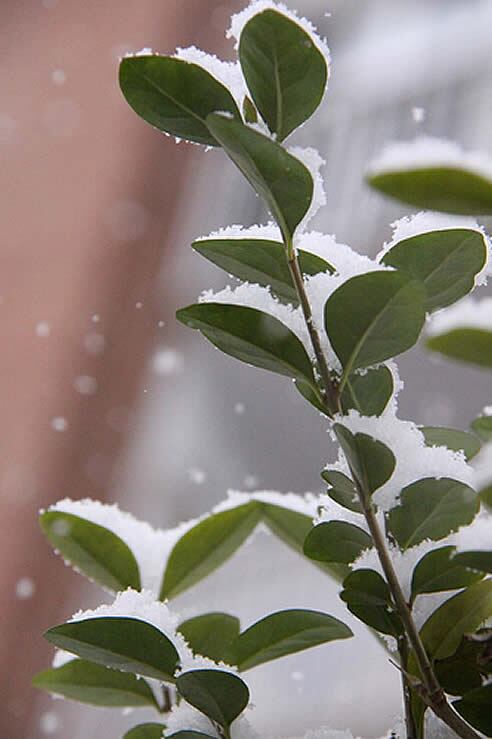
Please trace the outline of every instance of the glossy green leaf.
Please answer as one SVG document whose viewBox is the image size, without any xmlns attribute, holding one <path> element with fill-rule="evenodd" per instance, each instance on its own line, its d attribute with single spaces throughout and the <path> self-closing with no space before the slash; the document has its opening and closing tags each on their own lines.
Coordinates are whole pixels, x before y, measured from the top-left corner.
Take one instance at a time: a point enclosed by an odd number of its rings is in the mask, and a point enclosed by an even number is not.
<svg viewBox="0 0 492 739">
<path fill-rule="evenodd" d="M 469 691 L 481 686 L 483 679 L 487 679 L 492 671 L 492 662 L 490 651 L 492 644 L 492 634 L 490 630 L 484 629 L 477 632 L 473 635 L 465 635 L 461 641 L 460 645 L 454 654 L 443 660 L 437 660 L 434 665 L 437 677 L 444 690 L 451 695 L 463 695 Z"/>
<path fill-rule="evenodd" d="M 249 97 L 245 95 L 243 102 L 242 110 L 244 119 L 246 123 L 258 123 L 258 116 L 257 111 L 253 103 Z"/>
<path fill-rule="evenodd" d="M 384 410 L 392 396 L 394 388 L 392 372 L 385 366 L 381 366 L 375 369 L 371 369 L 363 374 L 355 373 L 347 378 L 341 397 L 342 410 L 346 414 L 349 410 L 354 409 L 364 416 L 379 416 Z"/>
<path fill-rule="evenodd" d="M 427 446 L 444 446 L 453 451 L 463 451 L 467 461 L 471 460 L 480 450 L 481 446 L 480 440 L 473 434 L 460 430 L 449 428 L 436 426 L 436 427 L 427 426 L 425 427 L 419 427 L 424 436 Z"/>
<path fill-rule="evenodd" d="M 180 695 L 189 703 L 221 726 L 228 727 L 242 712 L 246 707 L 249 701 L 249 691 L 245 683 L 236 675 L 225 671 L 209 669 L 202 669 L 183 672 L 176 680 L 177 689 Z"/>
<path fill-rule="evenodd" d="M 448 332 L 432 336 L 427 339 L 427 345 L 430 349 L 450 358 L 463 362 L 469 363 L 488 368 L 492 368 L 492 331 L 479 328 L 470 328 L 465 327 L 453 329 Z"/>
<path fill-rule="evenodd" d="M 378 573 L 372 570 L 363 568 L 351 572 L 343 582 L 343 589 L 340 596 L 352 613 L 363 622 L 381 633 L 397 636 L 402 632 L 402 626 L 399 618 L 392 608 L 390 592 L 386 582 Z"/>
<path fill-rule="evenodd" d="M 419 167 L 415 166 L 411 169 L 370 174 L 367 181 L 372 187 L 386 195 L 422 209 L 467 215 L 485 215 L 492 214 L 492 181 L 471 170 L 449 166 L 437 166 Z"/>
<path fill-rule="evenodd" d="M 479 436 L 481 440 L 485 442 L 492 441 L 492 415 L 483 415 L 478 417 L 471 423 L 471 427 L 474 432 Z"/>
<path fill-rule="evenodd" d="M 364 530 L 352 524 L 342 521 L 331 521 L 319 524 L 312 528 L 306 538 L 304 545 L 304 552 L 309 558 L 319 561 L 349 564 L 359 557 L 363 550 L 372 547 L 372 539 Z"/>
<path fill-rule="evenodd" d="M 389 480 L 394 470 L 396 462 L 393 452 L 381 442 L 366 434 L 360 433 L 353 434 L 349 429 L 337 423 L 333 428 L 345 455 L 353 476 L 358 483 L 361 490 L 365 493 L 372 494 Z"/>
<path fill-rule="evenodd" d="M 134 556 L 128 546 L 117 536 L 106 528 L 75 515 L 58 511 L 46 511 L 40 515 L 40 525 L 51 544 L 77 569 L 88 577 L 104 587 L 116 592 L 130 587 L 138 591 L 141 587 L 139 569 Z"/>
<path fill-rule="evenodd" d="M 308 515 L 272 504 L 262 503 L 263 521 L 275 535 L 297 553 L 304 556 L 303 546 L 307 535 L 312 528 L 312 517 Z M 346 565 L 335 563 L 313 562 L 317 567 L 336 579 L 340 583 L 349 571 Z"/>
<path fill-rule="evenodd" d="M 172 642 L 160 631 L 148 623 L 134 618 L 116 617 L 98 617 L 85 620 L 70 622 L 52 628 L 45 633 L 45 638 L 59 648 L 75 654 L 83 659 L 115 669 L 161 680 L 171 681 L 179 664 L 178 654 Z"/>
<path fill-rule="evenodd" d="M 204 239 L 193 242 L 192 247 L 204 257 L 238 279 L 271 288 L 272 292 L 282 301 L 298 306 L 299 302 L 287 262 L 285 247 L 281 242 L 261 239 Z M 299 264 L 303 274 L 309 276 L 324 272 L 334 273 L 334 268 L 321 257 L 299 249 L 298 254 Z"/>
<path fill-rule="evenodd" d="M 274 317 L 253 308 L 220 303 L 204 302 L 179 310 L 176 315 L 179 321 L 191 328 L 197 329 L 216 346 L 225 353 L 251 365 L 314 384 L 314 379 L 312 365 L 302 343 L 287 327 Z"/>
<path fill-rule="evenodd" d="M 99 706 L 120 707 L 142 707 L 147 706 L 156 707 L 154 695 L 148 684 L 142 679 L 138 679 L 135 675 L 108 668 L 98 664 L 78 659 L 73 659 L 60 667 L 49 669 L 39 673 L 33 678 L 33 685 L 50 693 L 81 702 Z"/>
<path fill-rule="evenodd" d="M 415 566 L 412 577 L 412 599 L 419 594 L 441 592 L 465 587 L 481 579 L 482 575 L 472 571 L 454 558 L 455 546 L 446 546 L 431 551 L 424 555 Z"/>
<path fill-rule="evenodd" d="M 357 489 L 353 481 L 344 474 L 337 470 L 323 470 L 321 474 L 322 479 L 330 486 L 327 492 L 330 497 L 343 507 L 358 513 L 362 513 L 362 508 L 359 499 Z"/>
<path fill-rule="evenodd" d="M 481 732 L 486 736 L 492 736 L 492 683 L 471 691 L 463 696 L 460 700 L 454 701 L 452 705 L 459 714 L 475 728 Z"/>
<path fill-rule="evenodd" d="M 231 557 L 252 532 L 260 519 L 261 510 L 255 501 L 208 516 L 183 535 L 173 548 L 166 567 L 160 593 L 160 600 L 174 597 L 208 575 Z"/>
<path fill-rule="evenodd" d="M 123 739 L 162 739 L 164 731 L 166 727 L 164 724 L 152 723 L 145 723 L 134 727 L 124 734 Z M 200 735 L 200 739 L 203 739 L 201 738 L 206 735 Z M 172 736 L 177 736 L 177 734 Z"/>
<path fill-rule="evenodd" d="M 429 654 L 435 659 L 444 659 L 454 654 L 458 648 L 464 634 L 472 633 L 484 622 L 492 616 L 492 579 L 486 579 L 474 584 L 450 598 L 435 611 L 425 623 L 421 631 L 421 638 Z"/>
<path fill-rule="evenodd" d="M 325 305 L 325 327 L 331 343 L 344 369 L 342 384 L 358 368 L 364 368 L 387 360 L 407 350 L 416 343 L 425 319 L 425 292 L 421 283 L 401 271 L 377 271 L 356 276 L 343 283 L 328 299 Z"/>
<path fill-rule="evenodd" d="M 314 407 L 317 411 L 325 416 L 329 415 L 328 409 L 318 389 L 313 385 L 301 380 L 294 380 L 294 385 L 303 398 Z"/>
<path fill-rule="evenodd" d="M 475 276 L 482 270 L 487 257 L 487 249 L 483 234 L 476 230 L 468 229 L 450 229 L 420 234 L 400 241 L 385 254 L 382 261 L 386 264 L 405 271 L 423 283 L 426 295 L 425 308 L 429 312 L 448 306 L 468 294 L 474 287 Z"/>
<path fill-rule="evenodd" d="M 231 657 L 240 670 L 243 671 L 264 663 L 334 640 L 347 638 L 353 635 L 351 631 L 344 623 L 329 615 L 318 611 L 295 609 L 290 609 L 270 614 L 256 623 L 240 634 L 231 647 Z"/>
<path fill-rule="evenodd" d="M 128 103 L 139 116 L 159 130 L 183 139 L 210 146 L 219 145 L 206 124 L 207 116 L 217 110 L 227 112 L 236 118 L 240 119 L 239 111 L 229 90 L 203 68 L 196 64 L 171 57 L 155 55 L 141 56 L 124 58 L 120 65 L 119 79 L 122 92 Z"/>
<path fill-rule="evenodd" d="M 478 497 L 473 489 L 458 481 L 448 478 L 425 478 L 409 485 L 402 490 L 399 505 L 390 511 L 387 518 L 388 528 L 402 549 L 407 549 L 427 539 L 440 540 L 461 526 L 471 523 L 479 509 Z"/>
<path fill-rule="evenodd" d="M 311 203 L 313 192 L 313 179 L 308 169 L 296 158 L 287 152 L 281 145 L 243 124 L 219 114 L 214 114 L 207 117 L 207 124 L 211 132 L 256 191 L 264 200 L 281 230 L 286 243 L 290 242 L 295 230 L 307 212 Z"/>
<path fill-rule="evenodd" d="M 240 632 L 240 623 L 237 617 L 221 612 L 211 612 L 191 618 L 182 623 L 178 628 L 194 653 L 211 659 L 217 662 L 226 661 L 230 645 L 238 636 Z"/>
<path fill-rule="evenodd" d="M 255 15 L 245 26 L 241 34 L 239 48 L 239 57 L 243 73 L 253 99 L 262 117 L 272 133 L 276 133 L 280 142 L 311 116 L 321 102 L 326 85 L 328 72 L 326 60 L 311 38 L 300 25 L 285 15 L 272 9 L 268 9 Z"/>
<path fill-rule="evenodd" d="M 485 573 L 492 574 L 492 551 L 488 550 L 487 551 L 473 550 L 469 551 L 459 552 L 454 558 L 455 562 L 461 565 L 480 572 Z"/>
</svg>

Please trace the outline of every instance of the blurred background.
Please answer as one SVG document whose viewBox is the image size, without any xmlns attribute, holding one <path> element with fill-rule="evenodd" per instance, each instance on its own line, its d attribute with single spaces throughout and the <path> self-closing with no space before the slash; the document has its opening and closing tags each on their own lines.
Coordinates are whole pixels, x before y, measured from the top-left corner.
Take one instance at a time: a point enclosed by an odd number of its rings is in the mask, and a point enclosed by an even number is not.
<svg viewBox="0 0 492 739">
<path fill-rule="evenodd" d="M 164 53 L 193 44 L 229 59 L 234 51 L 222 34 L 231 14 L 243 8 L 241 0 L 83 0 L 3 0 L 1 5 L 0 126 L 1 225 L 0 320 L 3 349 L 0 364 L 0 515 L 0 636 L 1 694 L 0 737 L 7 739 L 117 737 L 138 718 L 52 700 L 30 688 L 31 674 L 49 664 L 52 652 L 41 636 L 43 630 L 106 597 L 65 568 L 40 536 L 36 511 L 65 496 L 109 500 L 162 528 L 203 512 L 233 489 L 320 490 L 319 470 L 334 456 L 323 422 L 290 387 L 289 381 L 246 367 L 214 350 L 198 335 L 176 324 L 174 310 L 192 302 L 203 288 L 224 286 L 226 277 L 189 250 L 191 240 L 225 224 L 265 222 L 266 213 L 222 153 L 176 143 L 143 124 L 124 102 L 117 85 L 118 56 L 148 46 Z M 296 136 L 295 143 L 316 146 L 326 161 L 327 206 L 312 225 L 373 256 L 391 233 L 389 223 L 407 212 L 369 192 L 362 183 L 365 164 L 388 139 L 406 139 L 423 133 L 453 138 L 466 147 L 492 150 L 491 1 L 482 0 L 297 0 L 296 9 L 314 20 L 329 42 L 334 60 L 329 90 L 320 112 Z M 400 711 L 398 681 L 381 647 L 355 623 L 360 638 L 253 670 L 250 678 L 260 735 L 300 735 L 323 723 L 368 737 L 383 735 Z M 261 534 L 228 565 L 176 603 L 185 616 L 215 608 L 237 613 L 245 625 L 275 608 L 304 606 L 324 609 L 349 621 L 331 583 L 272 539 Z M 488 374 L 430 360 L 418 347 L 399 363 L 406 388 L 399 399 L 402 417 L 464 427 L 491 397 Z"/>
</svg>

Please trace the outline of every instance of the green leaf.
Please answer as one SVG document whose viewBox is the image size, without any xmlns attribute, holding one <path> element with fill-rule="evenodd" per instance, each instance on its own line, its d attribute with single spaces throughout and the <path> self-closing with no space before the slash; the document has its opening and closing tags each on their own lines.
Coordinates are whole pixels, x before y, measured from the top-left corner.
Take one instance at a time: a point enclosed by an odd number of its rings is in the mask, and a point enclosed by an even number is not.
<svg viewBox="0 0 492 739">
<path fill-rule="evenodd" d="M 331 486 L 327 492 L 330 497 L 343 507 L 358 513 L 363 513 L 359 498 L 357 489 L 353 481 L 348 477 L 342 473 L 336 470 L 323 470 L 321 474 L 322 479 Z"/>
<path fill-rule="evenodd" d="M 317 411 L 325 416 L 328 416 L 328 409 L 320 393 L 313 385 L 301 380 L 294 380 L 294 385 L 303 398 L 314 407 Z"/>
<path fill-rule="evenodd" d="M 422 209 L 467 215 L 485 215 L 492 214 L 492 182 L 474 171 L 460 167 L 444 166 L 416 166 L 406 170 L 377 173 L 368 176 L 368 182 L 372 187 L 386 195 Z"/>
<path fill-rule="evenodd" d="M 239 48 L 239 57 L 243 73 L 256 106 L 272 133 L 276 133 L 280 142 L 311 116 L 321 102 L 327 82 L 328 71 L 325 59 L 308 34 L 295 22 L 281 13 L 268 9 L 255 15 L 245 26 L 241 34 Z"/>
<path fill-rule="evenodd" d="M 472 551 L 467 551 L 456 554 L 454 560 L 461 565 L 482 573 L 492 574 L 492 551 L 486 551 L 474 550 Z"/>
<path fill-rule="evenodd" d="M 425 478 L 409 485 L 402 490 L 399 505 L 390 511 L 387 518 L 388 528 L 402 549 L 408 549 L 427 539 L 440 540 L 461 526 L 471 523 L 479 509 L 478 497 L 473 489 L 458 481 L 448 478 Z"/>
<path fill-rule="evenodd" d="M 492 683 L 471 691 L 463 696 L 460 700 L 454 701 L 452 704 L 456 711 L 467 721 L 486 736 L 492 736 L 492 713 L 491 709 L 492 701 Z"/>
<path fill-rule="evenodd" d="M 471 460 L 480 450 L 481 444 L 475 435 L 467 432 L 450 428 L 436 426 L 436 427 L 427 426 L 419 428 L 424 436 L 427 446 L 444 446 L 453 451 L 463 451 L 467 461 Z"/>
<path fill-rule="evenodd" d="M 124 734 L 123 739 L 162 739 L 164 731 L 166 727 L 164 724 L 150 723 L 145 723 L 134 727 Z M 178 736 L 176 733 L 172 736 Z M 201 738 L 206 735 L 200 735 Z"/>
<path fill-rule="evenodd" d="M 375 369 L 371 369 L 363 374 L 355 373 L 347 378 L 341 397 L 342 410 L 346 414 L 349 410 L 354 409 L 364 416 L 379 416 L 384 410 L 392 396 L 394 388 L 392 372 L 385 366 L 381 366 Z"/>
<path fill-rule="evenodd" d="M 251 365 L 310 383 L 315 384 L 311 362 L 301 342 L 287 327 L 274 317 L 253 308 L 227 304 L 206 302 L 193 305 L 178 311 L 176 315 L 179 321 L 191 328 L 197 329 L 216 346 L 225 353 Z"/>
<path fill-rule="evenodd" d="M 228 649 L 232 642 L 236 639 L 240 632 L 240 623 L 237 617 L 222 612 L 212 612 L 191 618 L 181 624 L 178 629 L 188 643 L 194 653 L 211 659 L 217 662 L 222 661 L 227 661 Z"/>
<path fill-rule="evenodd" d="M 467 295 L 473 288 L 475 276 L 482 270 L 487 257 L 487 249 L 483 235 L 479 231 L 470 229 L 450 229 L 439 231 L 433 231 L 408 238 L 399 242 L 385 254 L 382 261 L 386 264 L 405 271 L 423 283 L 426 294 L 425 308 L 428 313 L 447 306 Z"/>
<path fill-rule="evenodd" d="M 286 243 L 290 242 L 295 230 L 307 212 L 311 203 L 313 192 L 313 179 L 308 169 L 296 158 L 290 154 L 279 144 L 245 125 L 219 114 L 214 114 L 207 117 L 207 124 L 211 132 L 256 191 L 265 201 L 270 211 L 280 228 Z"/>
<path fill-rule="evenodd" d="M 372 547 L 372 539 L 364 530 L 352 524 L 342 521 L 331 521 L 319 524 L 312 528 L 307 537 L 304 544 L 304 552 L 309 558 L 319 561 L 349 564 L 359 557 L 363 550 Z"/>
<path fill-rule="evenodd" d="M 398 615 L 394 612 L 388 586 L 384 579 L 375 571 L 363 568 L 351 572 L 343 583 L 343 589 L 340 595 L 341 599 L 346 603 L 349 610 L 364 623 L 382 633 L 397 636 L 402 633 L 402 626 Z"/>
<path fill-rule="evenodd" d="M 401 271 L 377 271 L 356 276 L 343 283 L 328 299 L 325 305 L 325 327 L 331 343 L 344 369 L 341 385 L 343 390 L 346 379 L 358 368 L 368 367 L 391 358 L 405 351 L 416 343 L 425 319 L 424 301 L 425 293 L 421 283 Z"/>
<path fill-rule="evenodd" d="M 344 623 L 329 615 L 318 611 L 295 609 L 290 609 L 270 614 L 256 623 L 240 634 L 231 647 L 231 658 L 241 671 L 247 670 L 264 663 L 334 640 L 347 638 L 353 635 L 351 631 Z"/>
<path fill-rule="evenodd" d="M 122 672 L 83 660 L 74 659 L 60 667 L 49 669 L 39 673 L 33 678 L 33 685 L 48 692 L 81 702 L 99 706 L 120 707 L 130 706 L 135 707 L 148 706 L 157 707 L 153 692 L 146 682 L 132 674 Z"/>
<path fill-rule="evenodd" d="M 179 663 L 179 656 L 172 642 L 160 631 L 148 623 L 134 618 L 114 617 L 97 617 L 77 622 L 69 622 L 50 629 L 44 635 L 49 642 L 62 649 L 75 654 L 83 659 L 112 668 L 166 681 L 173 681 L 175 671 Z"/>
<path fill-rule="evenodd" d="M 298 306 L 299 302 L 287 261 L 285 247 L 281 242 L 259 239 L 204 239 L 193 242 L 192 248 L 207 259 L 238 279 L 271 288 L 272 292 L 282 301 Z M 301 270 L 303 274 L 309 276 L 324 272 L 334 273 L 334 268 L 321 257 L 299 249 L 298 257 Z"/>
<path fill-rule="evenodd" d="M 246 707 L 249 701 L 249 691 L 245 683 L 236 675 L 228 672 L 210 669 L 188 671 L 178 676 L 176 683 L 179 694 L 189 703 L 221 726 L 228 727 L 242 712 Z"/>
<path fill-rule="evenodd" d="M 492 331 L 479 328 L 457 328 L 442 334 L 432 336 L 426 340 L 427 346 L 432 350 L 456 360 L 477 365 L 483 367 L 492 368 Z"/>
<path fill-rule="evenodd" d="M 61 555 L 90 579 L 115 592 L 124 590 L 129 587 L 137 590 L 141 588 L 139 569 L 134 556 L 128 546 L 117 535 L 105 528 L 78 516 L 58 511 L 45 511 L 40 517 L 41 528 L 50 542 Z"/>
<path fill-rule="evenodd" d="M 243 102 L 243 117 L 246 123 L 258 123 L 258 117 L 256 109 L 253 103 L 249 97 L 245 95 Z"/>
<path fill-rule="evenodd" d="M 333 428 L 348 462 L 351 471 L 361 490 L 365 493 L 372 494 L 389 480 L 394 470 L 396 462 L 393 452 L 381 442 L 368 435 L 361 433 L 352 434 L 350 430 L 337 423 Z"/>
<path fill-rule="evenodd" d="M 412 599 L 420 594 L 441 592 L 465 587 L 481 579 L 482 575 L 472 571 L 454 558 L 455 546 L 446 546 L 430 551 L 421 558 L 414 569 L 412 577 Z"/>
<path fill-rule="evenodd" d="M 275 535 L 297 553 L 304 556 L 303 546 L 307 535 L 312 528 L 312 517 L 302 513 L 268 503 L 261 503 L 264 522 Z M 334 563 L 316 562 L 312 561 L 317 567 L 336 579 L 337 581 L 341 582 L 348 572 L 346 565 Z"/>
<path fill-rule="evenodd" d="M 476 583 L 450 598 L 435 611 L 425 623 L 421 631 L 421 637 L 425 647 L 433 659 L 444 659 L 454 654 L 459 646 L 463 635 L 474 631 L 484 622 L 492 616 L 492 579 L 488 579 Z"/>
<path fill-rule="evenodd" d="M 172 57 L 150 55 L 125 58 L 120 65 L 119 80 L 122 93 L 129 104 L 138 115 L 159 130 L 183 139 L 210 146 L 219 146 L 218 142 L 211 133 L 206 124 L 207 116 L 217 110 L 227 112 L 236 118 L 240 119 L 239 111 L 229 90 L 204 69 L 198 65 Z"/>
<path fill-rule="evenodd" d="M 485 442 L 492 441 L 492 415 L 483 415 L 478 417 L 471 423 L 471 427 L 474 432 L 479 436 L 481 440 Z"/>
<path fill-rule="evenodd" d="M 490 630 L 483 629 L 472 635 L 465 635 L 462 640 L 458 649 L 453 655 L 443 660 L 437 660 L 434 666 L 440 684 L 446 692 L 452 695 L 463 695 L 469 691 L 482 685 L 482 678 L 487 679 L 492 670 L 492 664 L 490 653 L 492 638 Z"/>
<path fill-rule="evenodd" d="M 175 545 L 168 560 L 159 596 L 161 600 L 174 597 L 208 575 L 234 554 L 255 528 L 260 518 L 261 510 L 256 501 L 252 502 L 208 516 L 187 532 Z"/>
</svg>

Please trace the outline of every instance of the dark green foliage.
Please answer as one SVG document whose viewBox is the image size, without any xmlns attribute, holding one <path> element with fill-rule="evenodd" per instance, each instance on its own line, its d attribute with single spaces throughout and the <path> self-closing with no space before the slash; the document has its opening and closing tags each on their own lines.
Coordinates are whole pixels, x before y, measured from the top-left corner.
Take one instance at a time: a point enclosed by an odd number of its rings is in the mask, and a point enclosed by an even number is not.
<svg viewBox="0 0 492 739">
<path fill-rule="evenodd" d="M 155 55 L 124 58 L 121 63 L 119 79 L 121 89 L 127 101 L 136 113 L 153 126 L 166 133 L 194 142 L 211 146 L 218 146 L 217 142 L 206 124 L 207 116 L 217 110 L 229 112 L 234 118 L 240 120 L 240 114 L 231 93 L 201 66 L 177 58 Z"/>
<path fill-rule="evenodd" d="M 277 140 L 281 141 L 313 114 L 320 102 L 326 86 L 328 70 L 325 58 L 317 48 L 308 34 L 296 23 L 272 9 L 256 14 L 245 26 L 240 36 L 239 56 L 242 69 L 252 97 L 261 115 L 271 131 L 277 134 Z"/>
</svg>

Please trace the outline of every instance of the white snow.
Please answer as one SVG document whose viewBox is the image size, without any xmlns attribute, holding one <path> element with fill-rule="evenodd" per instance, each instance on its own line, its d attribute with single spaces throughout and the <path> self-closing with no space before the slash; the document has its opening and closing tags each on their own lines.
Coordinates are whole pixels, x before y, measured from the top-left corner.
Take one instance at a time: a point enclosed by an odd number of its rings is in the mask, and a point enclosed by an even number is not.
<svg viewBox="0 0 492 739">
<path fill-rule="evenodd" d="M 96 332 L 90 332 L 85 336 L 83 341 L 85 350 L 90 354 L 95 355 L 99 355 L 103 353 L 106 345 L 106 340 L 104 335 Z"/>
<path fill-rule="evenodd" d="M 15 591 L 17 598 L 21 600 L 28 600 L 34 595 L 35 591 L 35 585 L 33 580 L 29 577 L 22 577 L 17 581 Z"/>
<path fill-rule="evenodd" d="M 420 123 L 424 121 L 426 117 L 426 112 L 424 108 L 416 106 L 412 108 L 412 116 L 413 120 L 417 123 Z"/>
<path fill-rule="evenodd" d="M 383 150 L 380 155 L 371 162 L 368 169 L 370 175 L 387 172 L 423 169 L 430 168 L 450 168 L 470 171 L 489 180 L 492 180 L 492 158 L 488 153 L 477 151 L 466 152 L 456 143 L 445 139 L 423 136 L 410 141 L 398 142 L 390 142 Z"/>
<path fill-rule="evenodd" d="M 226 34 L 227 38 L 235 38 L 235 48 L 237 49 L 239 45 L 240 37 L 244 27 L 254 16 L 267 10 L 273 10 L 281 13 L 299 25 L 310 37 L 313 43 L 325 58 L 328 70 L 330 69 L 330 52 L 326 41 L 319 36 L 316 29 L 312 23 L 306 19 L 298 16 L 296 12 L 289 9 L 282 3 L 275 2 L 272 0 L 252 0 L 248 6 L 240 12 L 232 16 L 231 21 L 231 25 Z"/>
<path fill-rule="evenodd" d="M 199 242 L 202 241 L 220 239 L 254 239 L 269 240 L 279 242 L 283 241 L 279 227 L 273 221 L 265 225 L 253 225 L 249 227 L 245 227 L 239 224 L 223 227 L 205 236 L 198 237 L 195 241 Z"/>
<path fill-rule="evenodd" d="M 59 716 L 55 712 L 51 711 L 47 711 L 42 714 L 40 718 L 39 725 L 41 733 L 45 735 L 52 735 L 58 732 L 61 727 L 61 722 Z"/>
<path fill-rule="evenodd" d="M 64 84 L 66 81 L 66 74 L 64 70 L 62 69 L 56 69 L 52 72 L 51 76 L 53 83 L 60 86 Z"/>
<path fill-rule="evenodd" d="M 172 348 L 162 348 L 155 353 L 152 359 L 152 369 L 155 374 L 159 376 L 169 376 L 181 372 L 184 366 L 184 357 L 182 353 Z"/>
<path fill-rule="evenodd" d="M 218 59 L 215 55 L 209 54 L 193 46 L 186 48 L 177 48 L 174 57 L 185 61 L 199 65 L 211 74 L 215 79 L 223 84 L 231 93 L 241 111 L 244 98 L 247 94 L 246 84 L 242 75 L 241 68 L 238 62 L 228 62 Z"/>
<path fill-rule="evenodd" d="M 373 500 L 378 507 L 385 511 L 389 510 L 398 504 L 400 492 L 406 486 L 423 478 L 429 477 L 438 478 L 447 477 L 472 485 L 473 470 L 466 462 L 463 454 L 452 451 L 443 446 L 426 446 L 423 435 L 416 425 L 409 421 L 400 420 L 396 415 L 395 409 L 389 405 L 381 416 L 366 417 L 353 410 L 336 420 L 354 433 L 364 433 L 380 441 L 391 449 L 396 459 L 396 464 L 392 475 L 388 481 L 374 493 Z M 347 474 L 348 467 L 343 454 L 340 449 L 337 467 Z"/>
<path fill-rule="evenodd" d="M 372 271 L 389 270 L 393 269 L 356 253 L 346 245 L 337 244 L 333 236 L 310 232 L 301 235 L 295 239 L 295 246 L 325 258 L 337 270 L 335 274 L 321 273 L 305 278 L 305 288 L 311 304 L 314 324 L 318 330 L 322 347 L 328 360 L 329 366 L 340 371 L 341 367 L 324 330 L 324 309 L 326 301 L 333 292 L 351 277 Z M 207 290 L 199 296 L 199 302 L 223 303 L 255 308 L 272 316 L 289 328 L 302 342 L 309 356 L 314 360 L 314 354 L 308 332 L 301 309 L 280 303 L 271 293 L 269 289 L 255 284 L 245 283 L 233 288 L 229 286 L 218 292 Z M 235 227 L 213 234 L 211 238 L 266 238 L 262 233 L 271 233 L 269 225 L 264 232 L 262 227 L 255 227 L 245 230 Z"/>
<path fill-rule="evenodd" d="M 302 162 L 310 173 L 313 181 L 313 191 L 311 203 L 308 210 L 296 230 L 298 232 L 303 232 L 309 222 L 314 218 L 317 213 L 327 202 L 323 178 L 320 173 L 321 169 L 326 163 L 317 150 L 312 147 L 303 148 L 298 146 L 288 148 L 288 152 Z"/>
<path fill-rule="evenodd" d="M 51 422 L 51 426 L 53 430 L 58 432 L 62 432 L 66 431 L 68 427 L 68 423 L 66 418 L 60 416 L 58 417 L 54 417 Z"/>
<path fill-rule="evenodd" d="M 319 503 L 319 498 L 311 493 L 306 493 L 302 495 L 290 492 L 288 493 L 283 493 L 276 491 L 256 491 L 253 493 L 249 493 L 233 490 L 228 490 L 227 497 L 213 508 L 212 512 L 217 513 L 225 510 L 229 510 L 248 503 L 254 500 L 277 506 L 312 517 L 316 514 L 317 507 Z"/>
<path fill-rule="evenodd" d="M 488 331 L 492 331 L 492 298 L 485 298 L 478 301 L 471 297 L 467 297 L 447 309 L 435 314 L 428 323 L 427 327 L 427 331 L 430 336 L 434 336 L 444 334 L 450 332 L 455 329 L 466 328 L 480 329 Z"/>
<path fill-rule="evenodd" d="M 464 229 L 479 232 L 483 239 L 487 250 L 487 256 L 485 265 L 475 277 L 475 286 L 486 284 L 490 272 L 492 260 L 492 243 L 485 231 L 473 217 L 462 216 L 426 211 L 422 211 L 410 216 L 406 216 L 390 224 L 393 230 L 391 241 L 385 243 L 375 259 L 380 260 L 389 250 L 399 242 L 425 233 L 457 229 Z"/>
<path fill-rule="evenodd" d="M 144 47 L 137 51 L 124 53 L 120 60 L 125 58 L 129 58 L 145 56 L 152 56 L 158 54 L 150 47 Z"/>
<path fill-rule="evenodd" d="M 38 337 L 45 338 L 51 335 L 51 324 L 47 321 L 41 321 L 36 325 L 35 332 Z"/>
<path fill-rule="evenodd" d="M 188 475 L 189 479 L 193 484 L 197 485 L 201 485 L 205 482 L 206 478 L 206 474 L 203 470 L 199 468 L 193 467 L 188 470 Z"/>
<path fill-rule="evenodd" d="M 97 380 L 93 377 L 88 375 L 81 375 L 76 377 L 73 384 L 76 391 L 82 395 L 92 395 L 96 393 L 98 388 Z"/>
<path fill-rule="evenodd" d="M 132 551 L 139 566 L 141 578 L 142 587 L 152 591 L 156 595 L 160 587 L 163 572 L 169 556 L 175 544 L 199 519 L 188 521 L 168 530 L 155 529 L 146 522 L 140 521 L 128 513 L 121 511 L 116 504 L 106 504 L 88 499 L 73 501 L 67 498 L 50 507 L 49 511 L 62 511 L 83 518 L 106 528 L 122 539 Z"/>
<path fill-rule="evenodd" d="M 484 445 L 476 457 L 472 461 L 471 463 L 474 470 L 473 481 L 475 487 L 478 491 L 492 484 L 492 442 Z M 490 537 L 492 540 L 492 531 Z"/>
</svg>

